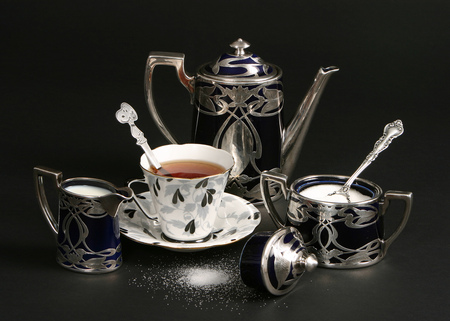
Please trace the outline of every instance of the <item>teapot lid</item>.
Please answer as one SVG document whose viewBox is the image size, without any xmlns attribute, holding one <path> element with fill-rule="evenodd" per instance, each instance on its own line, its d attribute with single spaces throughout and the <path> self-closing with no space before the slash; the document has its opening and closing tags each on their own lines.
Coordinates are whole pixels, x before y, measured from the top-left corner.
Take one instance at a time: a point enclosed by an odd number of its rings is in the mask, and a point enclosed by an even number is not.
<svg viewBox="0 0 450 321">
<path fill-rule="evenodd" d="M 250 52 L 245 51 L 251 44 L 240 38 L 229 45 L 235 49 L 234 53 L 224 53 L 216 60 L 202 66 L 199 71 L 200 74 L 208 78 L 221 81 L 244 82 L 263 82 L 281 76 L 281 70 L 276 66 L 265 62 L 258 56 Z"/>
</svg>

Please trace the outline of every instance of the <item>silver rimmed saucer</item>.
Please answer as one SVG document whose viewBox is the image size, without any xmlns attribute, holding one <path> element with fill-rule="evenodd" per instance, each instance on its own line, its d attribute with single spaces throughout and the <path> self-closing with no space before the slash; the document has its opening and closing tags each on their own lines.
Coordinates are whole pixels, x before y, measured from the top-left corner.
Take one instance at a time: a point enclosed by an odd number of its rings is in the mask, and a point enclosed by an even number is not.
<svg viewBox="0 0 450 321">
<path fill-rule="evenodd" d="M 122 203 L 118 211 L 120 230 L 123 236 L 139 243 L 167 248 L 168 250 L 190 252 L 204 250 L 209 248 L 231 244 L 242 239 L 252 233 L 261 221 L 261 215 L 258 209 L 253 205 L 247 201 L 237 196 L 231 194 L 225 193 L 220 206 L 217 219 L 214 224 L 214 229 L 211 237 L 204 241 L 196 243 L 194 242 L 169 242 L 163 235 L 159 224 L 157 220 L 151 220 L 144 215 L 137 204 L 132 201 Z M 152 200 L 149 192 L 145 192 L 137 195 L 141 204 L 150 208 Z"/>
</svg>

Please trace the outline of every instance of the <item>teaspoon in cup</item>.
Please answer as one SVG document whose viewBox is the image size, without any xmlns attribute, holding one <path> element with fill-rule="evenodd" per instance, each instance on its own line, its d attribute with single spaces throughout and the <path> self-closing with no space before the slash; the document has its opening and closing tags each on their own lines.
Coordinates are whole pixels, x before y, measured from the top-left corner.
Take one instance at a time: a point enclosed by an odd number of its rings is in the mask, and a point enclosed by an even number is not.
<svg viewBox="0 0 450 321">
<path fill-rule="evenodd" d="M 138 118 L 136 111 L 127 102 L 123 102 L 119 110 L 115 114 L 116 118 L 120 123 L 125 124 L 129 124 L 132 136 L 137 140 L 136 144 L 142 148 L 149 161 L 152 166 L 162 174 L 166 176 L 172 176 L 165 170 L 164 170 L 159 162 L 148 144 L 146 139 L 143 133 L 134 123 Z"/>
</svg>

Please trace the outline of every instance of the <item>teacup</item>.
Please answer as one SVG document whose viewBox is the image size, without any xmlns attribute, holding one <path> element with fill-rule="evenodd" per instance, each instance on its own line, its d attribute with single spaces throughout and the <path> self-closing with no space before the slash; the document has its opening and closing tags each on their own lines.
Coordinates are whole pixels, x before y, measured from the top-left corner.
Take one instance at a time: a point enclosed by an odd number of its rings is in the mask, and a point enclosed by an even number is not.
<svg viewBox="0 0 450 321">
<path fill-rule="evenodd" d="M 169 175 L 165 175 L 151 167 L 145 154 L 140 158 L 140 165 L 145 179 L 132 180 L 129 185 L 138 182 L 147 184 L 152 198 L 152 208 L 147 208 L 141 204 L 140 206 L 146 216 L 156 219 L 161 226 L 162 234 L 165 240 L 179 242 L 198 242 L 208 240 L 212 234 L 215 221 L 229 175 L 234 163 L 232 155 L 226 151 L 202 144 L 186 144 L 180 145 L 175 144 L 158 147 L 153 150 L 154 154 L 165 170 L 170 169 L 172 165 L 176 165 L 187 162 L 196 165 L 205 163 L 219 169 L 210 173 L 202 173 L 192 177 L 173 172 Z M 139 198 L 134 199 L 139 205 Z"/>
<path fill-rule="evenodd" d="M 348 202 L 346 198 L 341 201 L 336 201 L 327 194 L 321 196 L 312 194 L 305 197 L 305 189 L 328 184 L 335 184 L 340 188 L 349 178 L 345 176 L 329 175 L 308 176 L 295 180 L 288 188 L 287 181 L 287 176 L 274 171 L 265 171 L 261 177 L 261 184 L 263 188 L 263 197 L 266 208 L 277 226 L 283 226 L 282 220 L 271 200 L 268 193 L 268 181 L 279 183 L 288 202 L 287 217 L 287 223 L 297 228 L 301 234 L 308 250 L 316 255 L 320 266 L 330 268 L 358 268 L 372 265 L 383 259 L 386 254 L 388 248 L 405 227 L 410 214 L 412 202 L 412 192 L 390 191 L 384 193 L 376 183 L 363 179 L 356 179 L 350 190 L 358 194 L 358 200 Z M 389 237 L 385 237 L 384 216 L 392 200 L 399 200 L 405 203 L 401 221 L 393 233 Z"/>
</svg>

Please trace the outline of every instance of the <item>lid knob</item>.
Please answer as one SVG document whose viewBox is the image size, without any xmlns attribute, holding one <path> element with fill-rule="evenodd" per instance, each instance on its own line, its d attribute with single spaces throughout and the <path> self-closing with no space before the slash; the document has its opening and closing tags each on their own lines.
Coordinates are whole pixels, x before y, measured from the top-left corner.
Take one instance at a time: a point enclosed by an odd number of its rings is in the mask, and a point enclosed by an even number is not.
<svg viewBox="0 0 450 321">
<path fill-rule="evenodd" d="M 237 40 L 230 44 L 230 47 L 235 48 L 235 55 L 238 56 L 243 56 L 245 53 L 244 49 L 250 47 L 250 43 L 247 42 L 241 38 L 237 39 Z"/>
<path fill-rule="evenodd" d="M 299 264 L 300 262 L 300 265 L 304 266 L 304 269 L 309 272 L 313 271 L 318 265 L 318 261 L 316 255 L 314 254 L 307 254 L 307 255 L 301 258 Z"/>
</svg>

